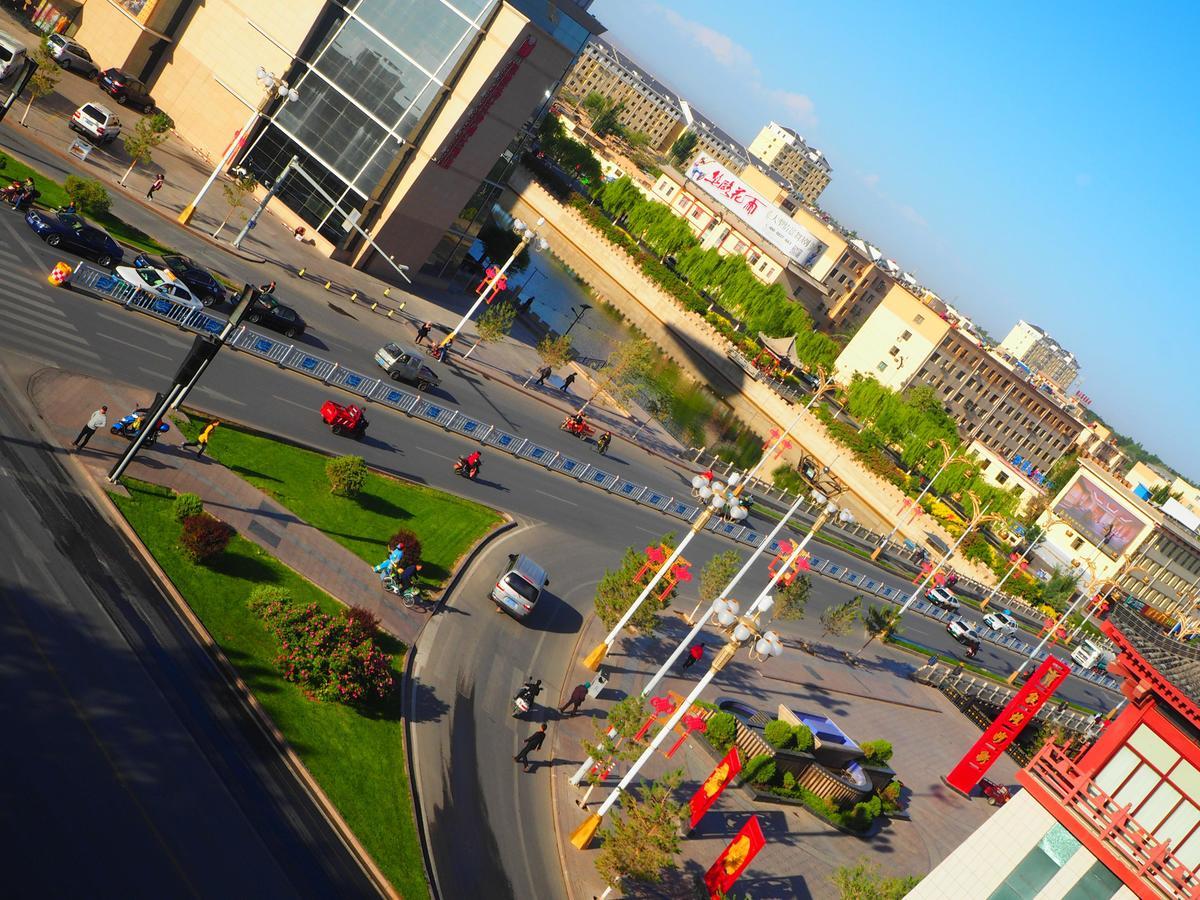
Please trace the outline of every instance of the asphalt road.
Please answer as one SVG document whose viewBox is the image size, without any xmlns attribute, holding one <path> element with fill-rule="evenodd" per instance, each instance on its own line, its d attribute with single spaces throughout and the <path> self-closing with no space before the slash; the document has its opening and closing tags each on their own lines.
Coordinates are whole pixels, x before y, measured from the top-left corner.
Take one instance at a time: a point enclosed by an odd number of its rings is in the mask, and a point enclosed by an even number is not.
<svg viewBox="0 0 1200 900">
<path fill-rule="evenodd" d="M 361 897 L 375 895 L 372 885 L 179 619 L 164 594 L 124 540 L 79 493 L 53 451 L 29 431 L 4 396 L 0 401 L 0 540 L 8 549 L 0 586 L 0 712 L 6 738 L 0 744 L 0 839 L 7 858 L 5 896 L 152 896 Z"/>
</svg>

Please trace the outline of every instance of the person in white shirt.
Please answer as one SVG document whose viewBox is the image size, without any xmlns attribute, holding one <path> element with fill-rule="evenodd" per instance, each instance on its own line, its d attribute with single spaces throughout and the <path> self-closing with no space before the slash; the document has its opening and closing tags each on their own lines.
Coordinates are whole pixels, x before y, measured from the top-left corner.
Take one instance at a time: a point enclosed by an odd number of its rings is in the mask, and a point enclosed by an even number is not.
<svg viewBox="0 0 1200 900">
<path fill-rule="evenodd" d="M 107 406 L 102 406 L 94 411 L 73 442 L 73 447 L 77 450 L 81 449 L 86 446 L 95 431 L 105 427 L 107 423 L 106 413 L 108 408 Z"/>
</svg>

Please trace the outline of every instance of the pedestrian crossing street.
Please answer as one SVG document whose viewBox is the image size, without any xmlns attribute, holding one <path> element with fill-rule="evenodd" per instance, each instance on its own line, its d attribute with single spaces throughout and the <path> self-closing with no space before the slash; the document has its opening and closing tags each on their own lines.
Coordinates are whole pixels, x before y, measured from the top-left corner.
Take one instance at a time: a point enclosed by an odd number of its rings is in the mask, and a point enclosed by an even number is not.
<svg viewBox="0 0 1200 900">
<path fill-rule="evenodd" d="M 81 334 L 55 297 L 55 289 L 49 283 L 37 284 L 28 272 L 30 259 L 14 241 L 0 241 L 0 272 L 5 273 L 0 283 L 0 343 L 39 355 L 47 354 L 60 359 L 99 362 L 102 357 L 91 349 L 89 339 Z"/>
</svg>

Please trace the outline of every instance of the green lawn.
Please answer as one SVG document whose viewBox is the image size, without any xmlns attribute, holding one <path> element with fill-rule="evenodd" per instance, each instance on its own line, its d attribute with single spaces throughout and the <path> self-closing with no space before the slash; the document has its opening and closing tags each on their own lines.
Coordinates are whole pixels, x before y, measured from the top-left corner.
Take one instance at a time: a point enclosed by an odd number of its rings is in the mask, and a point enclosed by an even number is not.
<svg viewBox="0 0 1200 900">
<path fill-rule="evenodd" d="M 0 154 L 0 178 L 6 184 L 14 180 L 22 181 L 31 176 L 39 193 L 38 204 L 51 209 L 57 209 L 67 203 L 69 198 L 63 186 L 38 170 L 6 154 Z M 150 236 L 111 213 L 98 215 L 84 215 L 95 224 L 103 228 L 117 241 L 156 254 L 175 252 Z"/>
<path fill-rule="evenodd" d="M 415 532 L 422 541 L 423 577 L 436 583 L 446 579 L 459 559 L 502 518 L 494 510 L 431 489 L 372 473 L 362 493 L 353 499 L 331 495 L 324 471 L 329 457 L 223 424 L 212 435 L 208 454 L 370 564 L 375 565 L 387 556 L 387 540 L 401 527 Z M 194 418 L 180 427 L 190 438 L 203 427 L 204 420 Z M 346 453 L 354 453 L 354 441 L 347 441 Z"/>
<path fill-rule="evenodd" d="M 211 566 L 193 565 L 177 548 L 180 527 L 172 516 L 172 495 L 168 489 L 125 479 L 130 496 L 112 498 L 185 599 L 199 617 L 391 883 L 408 900 L 428 896 L 423 862 L 412 810 L 404 751 L 399 688 L 387 699 L 360 711 L 339 705 L 308 700 L 296 685 L 283 680 L 274 662 L 279 647 L 258 618 L 249 611 L 246 601 L 253 587 L 271 583 L 287 590 L 296 601 L 315 602 L 330 613 L 342 608 L 339 603 L 250 542 L 238 536 Z M 397 681 L 401 675 L 404 645 L 385 637 L 384 649 L 393 654 Z"/>
</svg>

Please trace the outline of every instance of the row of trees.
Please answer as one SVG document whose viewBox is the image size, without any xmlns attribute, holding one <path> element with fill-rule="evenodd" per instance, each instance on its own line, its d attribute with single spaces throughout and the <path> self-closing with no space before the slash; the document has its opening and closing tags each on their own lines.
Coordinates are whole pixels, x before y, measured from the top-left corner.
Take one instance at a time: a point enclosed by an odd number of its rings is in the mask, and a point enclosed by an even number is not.
<svg viewBox="0 0 1200 900">
<path fill-rule="evenodd" d="M 807 311 L 789 297 L 785 288 L 779 284 L 765 285 L 754 275 L 744 256 L 732 254 L 723 255 L 714 248 L 704 248 L 685 221 L 664 204 L 646 199 L 628 177 L 603 184 L 593 192 L 593 198 L 628 232 L 664 260 L 674 258 L 674 273 L 698 291 L 709 296 L 738 315 L 751 333 L 762 332 L 772 337 L 797 336 L 797 355 L 807 364 L 829 366 L 836 358 L 840 348 L 832 338 L 815 331 Z"/>
<path fill-rule="evenodd" d="M 538 137 L 539 150 L 565 172 L 574 176 L 583 184 L 599 184 L 601 177 L 601 169 L 598 161 L 592 152 L 583 144 L 568 136 L 562 123 L 557 115 L 546 115 L 539 124 Z"/>
</svg>

